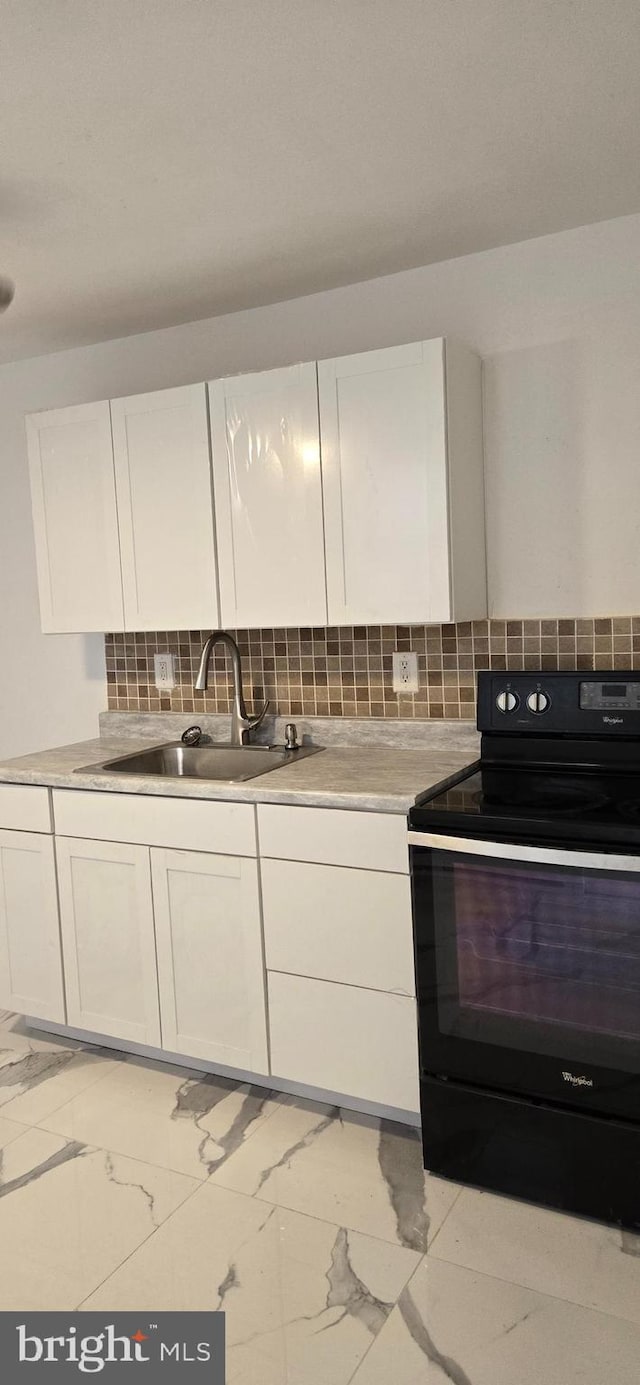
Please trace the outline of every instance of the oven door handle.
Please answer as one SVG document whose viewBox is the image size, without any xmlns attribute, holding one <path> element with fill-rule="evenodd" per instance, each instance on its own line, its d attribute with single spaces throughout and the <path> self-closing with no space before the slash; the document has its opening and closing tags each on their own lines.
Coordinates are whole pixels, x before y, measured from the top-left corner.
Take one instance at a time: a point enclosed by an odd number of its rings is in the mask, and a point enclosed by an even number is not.
<svg viewBox="0 0 640 1385">
<path fill-rule="evenodd" d="M 491 857 L 507 860 L 548 864 L 579 868 L 640 873 L 640 856 L 615 855 L 608 853 L 584 851 L 579 848 L 568 850 L 491 841 L 411 831 L 407 834 L 410 847 L 453 852 L 470 856 Z"/>
</svg>

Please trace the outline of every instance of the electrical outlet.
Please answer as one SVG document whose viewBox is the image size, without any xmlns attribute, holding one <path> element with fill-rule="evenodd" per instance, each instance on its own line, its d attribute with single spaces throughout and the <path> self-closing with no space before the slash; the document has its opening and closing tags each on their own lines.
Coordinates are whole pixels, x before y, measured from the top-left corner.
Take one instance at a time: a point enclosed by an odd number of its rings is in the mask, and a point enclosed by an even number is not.
<svg viewBox="0 0 640 1385">
<path fill-rule="evenodd" d="M 175 675 L 175 662 L 174 655 L 170 653 L 156 653 L 154 656 L 154 665 L 155 685 L 157 689 L 168 692 L 174 689 L 176 684 Z"/>
<path fill-rule="evenodd" d="M 393 664 L 393 691 L 400 694 L 417 693 L 419 689 L 417 652 L 395 651 L 392 656 Z"/>
</svg>

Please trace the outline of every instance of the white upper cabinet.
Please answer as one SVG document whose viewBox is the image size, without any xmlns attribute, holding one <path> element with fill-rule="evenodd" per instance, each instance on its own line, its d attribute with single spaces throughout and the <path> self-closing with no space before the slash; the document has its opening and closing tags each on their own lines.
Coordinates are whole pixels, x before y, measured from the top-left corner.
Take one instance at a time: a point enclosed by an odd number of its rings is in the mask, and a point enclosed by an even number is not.
<svg viewBox="0 0 640 1385">
<path fill-rule="evenodd" d="M 484 617 L 487 612 L 482 451 L 481 362 L 464 347 L 435 340 L 210 382 L 210 439 L 206 385 L 199 384 L 29 416 L 27 425 L 42 624 L 46 632 L 282 627 L 446 622 Z"/>
<path fill-rule="evenodd" d="M 124 595 L 125 629 L 133 630 L 214 628 L 219 621 L 206 394 L 204 384 L 154 392 L 112 401 L 111 408 Z"/>
<path fill-rule="evenodd" d="M 216 381 L 209 385 L 222 624 L 236 628 L 327 624 L 316 365 L 305 364 L 288 368 Z"/>
<path fill-rule="evenodd" d="M 329 624 L 435 623 L 483 617 L 487 611 L 483 494 L 481 361 L 466 349 L 438 339 L 318 363 Z"/>
<path fill-rule="evenodd" d="M 110 414 L 108 401 L 32 414 L 27 417 L 27 438 L 42 628 L 45 633 L 123 630 L 123 606 Z"/>
</svg>

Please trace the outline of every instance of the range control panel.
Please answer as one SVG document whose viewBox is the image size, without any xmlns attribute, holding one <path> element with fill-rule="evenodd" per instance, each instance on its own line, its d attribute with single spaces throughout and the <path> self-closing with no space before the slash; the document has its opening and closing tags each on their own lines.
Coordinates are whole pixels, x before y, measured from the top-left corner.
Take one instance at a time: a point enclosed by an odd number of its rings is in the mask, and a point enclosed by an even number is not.
<svg viewBox="0 0 640 1385">
<path fill-rule="evenodd" d="M 630 682 L 596 682 L 588 681 L 580 684 L 580 708 L 588 710 L 610 711 L 615 710 L 640 711 L 640 681 Z"/>
<path fill-rule="evenodd" d="M 478 730 L 491 732 L 589 735 L 640 735 L 640 674 L 620 671 L 591 672 L 519 671 L 482 672 L 478 676 Z"/>
</svg>

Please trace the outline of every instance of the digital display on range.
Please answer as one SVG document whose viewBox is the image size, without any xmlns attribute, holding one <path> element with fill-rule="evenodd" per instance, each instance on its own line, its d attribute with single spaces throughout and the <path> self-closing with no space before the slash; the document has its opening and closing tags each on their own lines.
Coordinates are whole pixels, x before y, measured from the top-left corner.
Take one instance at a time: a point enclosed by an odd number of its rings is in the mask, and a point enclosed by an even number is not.
<svg viewBox="0 0 640 1385">
<path fill-rule="evenodd" d="M 586 710 L 599 711 L 640 711 L 640 682 L 626 683 L 612 683 L 582 682 L 580 686 L 580 708 Z"/>
</svg>

